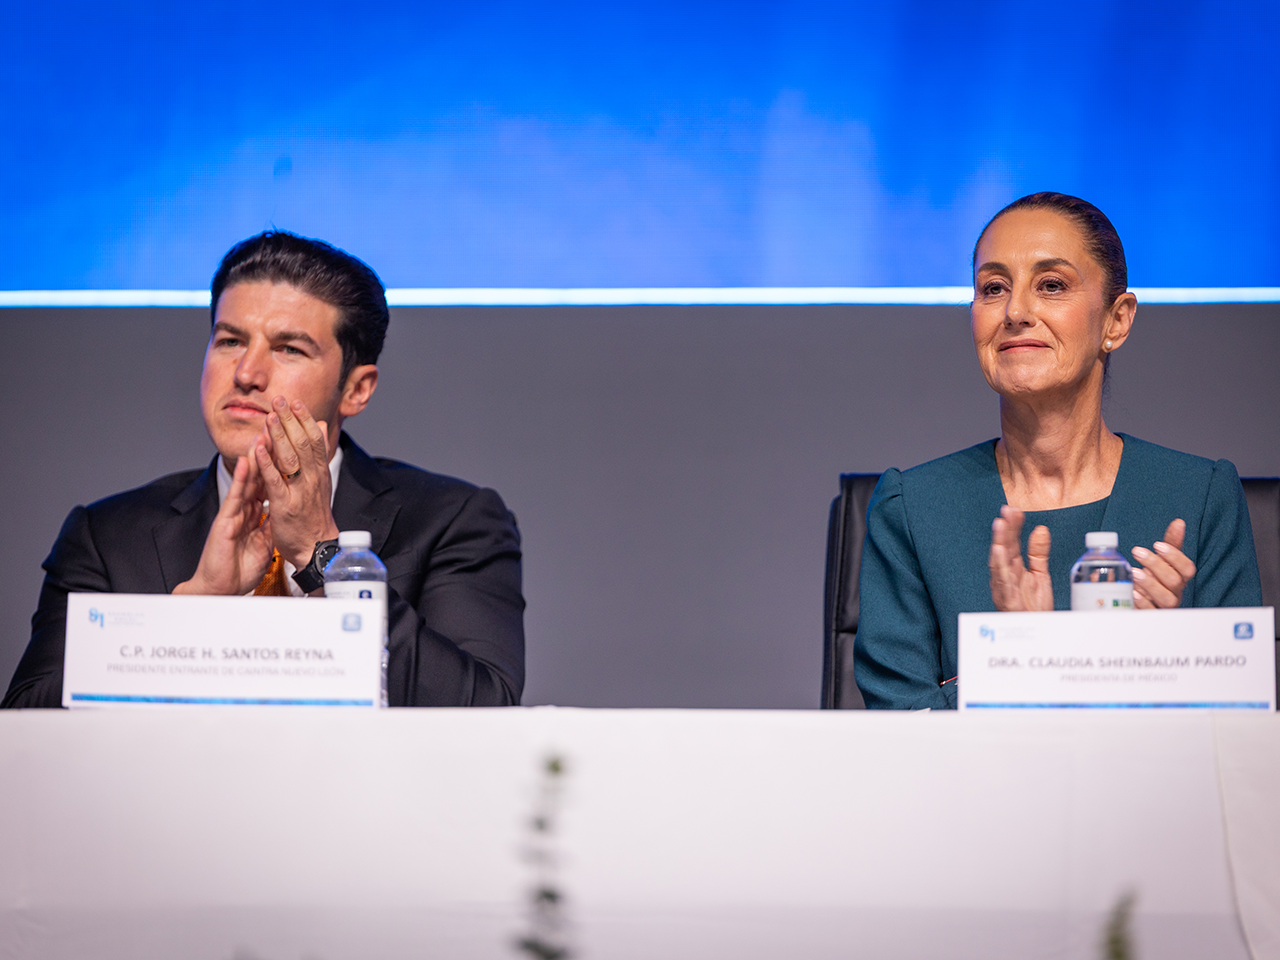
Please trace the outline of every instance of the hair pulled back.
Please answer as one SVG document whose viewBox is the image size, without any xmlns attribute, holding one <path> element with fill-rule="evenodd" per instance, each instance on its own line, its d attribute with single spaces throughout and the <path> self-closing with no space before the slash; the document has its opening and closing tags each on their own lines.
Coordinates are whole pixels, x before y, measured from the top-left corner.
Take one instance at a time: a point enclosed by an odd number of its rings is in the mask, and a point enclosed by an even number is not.
<svg viewBox="0 0 1280 960">
<path fill-rule="evenodd" d="M 994 222 L 1007 213 L 1025 209 L 1045 209 L 1057 212 L 1076 224 L 1083 233 L 1087 250 L 1105 273 L 1104 290 L 1105 306 L 1110 307 L 1120 295 L 1126 292 L 1128 287 L 1127 265 L 1123 246 L 1115 227 L 1101 210 L 1087 201 L 1073 196 L 1054 192 L 1039 192 L 1017 199 L 999 211 L 984 227 L 974 247 L 971 268 L 976 271 L 977 248 L 986 232 Z"/>
</svg>

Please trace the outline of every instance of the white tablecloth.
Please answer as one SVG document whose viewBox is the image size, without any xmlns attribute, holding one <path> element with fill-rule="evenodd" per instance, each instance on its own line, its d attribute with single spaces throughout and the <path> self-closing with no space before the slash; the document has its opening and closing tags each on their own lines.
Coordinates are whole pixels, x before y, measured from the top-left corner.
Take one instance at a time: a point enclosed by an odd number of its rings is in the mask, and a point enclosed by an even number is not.
<svg viewBox="0 0 1280 960">
<path fill-rule="evenodd" d="M 1096 958 L 1109 913 L 1127 892 L 1135 895 L 1131 931 L 1140 957 L 1280 958 L 1280 717 L 1219 714 L 985 715 L 533 709 L 357 712 L 235 708 L 116 712 L 30 712 L 0 714 L 0 958 L 226 958 L 515 957 L 517 939 L 537 929 L 530 894 L 542 877 L 563 894 L 560 935 L 579 957 Z M 563 784 L 550 834 L 531 830 L 548 782 Z M 563 777 L 547 777 L 544 760 L 563 757 Z M 527 857 L 539 844 L 554 856 L 540 868 Z"/>
</svg>

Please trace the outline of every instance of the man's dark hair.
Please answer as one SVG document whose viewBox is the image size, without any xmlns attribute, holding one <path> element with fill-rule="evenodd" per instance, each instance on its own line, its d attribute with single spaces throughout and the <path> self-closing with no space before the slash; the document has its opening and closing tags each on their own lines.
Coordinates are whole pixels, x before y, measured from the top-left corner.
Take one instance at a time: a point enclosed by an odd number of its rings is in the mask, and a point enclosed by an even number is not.
<svg viewBox="0 0 1280 960">
<path fill-rule="evenodd" d="M 240 283 L 260 281 L 289 284 L 338 309 L 340 315 L 335 333 L 343 355 L 339 390 L 344 386 L 348 375 L 358 365 L 376 363 L 382 349 L 389 320 L 389 312 L 383 285 L 373 270 L 364 262 L 323 241 L 302 237 L 286 231 L 269 230 L 234 245 L 222 259 L 211 285 L 211 323 L 215 322 L 219 298 L 226 288 Z"/>
<path fill-rule="evenodd" d="M 1077 225 L 1083 233 L 1087 250 L 1104 271 L 1104 305 L 1109 308 L 1127 289 L 1127 265 L 1123 246 L 1115 227 L 1101 210 L 1087 201 L 1073 196 L 1054 192 L 1039 192 L 1017 199 L 996 213 L 983 229 L 974 247 L 972 267 L 976 271 L 977 248 L 986 232 L 995 221 L 1008 212 L 1023 209 L 1047 209 L 1057 212 Z"/>
</svg>

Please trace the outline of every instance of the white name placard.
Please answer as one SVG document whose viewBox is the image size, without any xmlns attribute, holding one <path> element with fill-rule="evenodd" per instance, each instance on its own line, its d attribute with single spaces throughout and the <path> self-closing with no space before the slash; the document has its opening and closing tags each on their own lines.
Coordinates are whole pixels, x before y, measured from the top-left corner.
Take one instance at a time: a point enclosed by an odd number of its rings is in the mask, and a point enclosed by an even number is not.
<svg viewBox="0 0 1280 960">
<path fill-rule="evenodd" d="M 1264 607 L 1085 612 L 969 613 L 959 615 L 959 651 L 958 703 L 961 710 L 1016 708 L 1177 708 L 1274 710 L 1276 701 L 1274 609 Z"/>
<path fill-rule="evenodd" d="M 382 604 L 376 600 L 263 597 L 220 597 L 85 593 L 68 596 L 62 704 L 68 707 L 88 707 L 193 704 L 232 704 L 378 707 L 381 697 Z"/>
</svg>

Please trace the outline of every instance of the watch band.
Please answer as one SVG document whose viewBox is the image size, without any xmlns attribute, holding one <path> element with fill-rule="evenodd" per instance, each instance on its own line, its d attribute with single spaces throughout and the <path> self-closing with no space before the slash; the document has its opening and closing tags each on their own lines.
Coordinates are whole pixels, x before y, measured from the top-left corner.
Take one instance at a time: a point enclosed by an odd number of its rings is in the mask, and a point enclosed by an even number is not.
<svg viewBox="0 0 1280 960">
<path fill-rule="evenodd" d="M 309 594 L 322 587 L 324 583 L 323 569 L 337 552 L 340 550 L 338 540 L 319 540 L 315 545 L 311 559 L 307 565 L 293 574 L 293 579 L 305 594 Z"/>
</svg>

